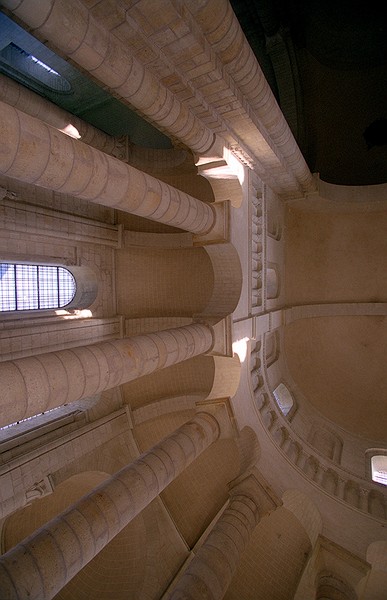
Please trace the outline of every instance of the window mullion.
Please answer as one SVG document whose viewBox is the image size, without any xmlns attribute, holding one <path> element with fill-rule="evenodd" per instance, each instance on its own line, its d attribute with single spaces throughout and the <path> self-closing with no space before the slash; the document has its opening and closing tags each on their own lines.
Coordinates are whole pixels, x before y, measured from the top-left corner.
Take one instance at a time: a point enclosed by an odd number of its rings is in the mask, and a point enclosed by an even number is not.
<svg viewBox="0 0 387 600">
<path fill-rule="evenodd" d="M 37 299 L 38 309 L 40 309 L 40 291 L 39 274 L 39 266 L 36 266 L 37 278 Z"/>
<path fill-rule="evenodd" d="M 14 283 L 15 301 L 15 309 L 18 310 L 18 304 L 17 285 L 17 271 L 16 264 L 13 265 L 14 273 Z"/>
</svg>

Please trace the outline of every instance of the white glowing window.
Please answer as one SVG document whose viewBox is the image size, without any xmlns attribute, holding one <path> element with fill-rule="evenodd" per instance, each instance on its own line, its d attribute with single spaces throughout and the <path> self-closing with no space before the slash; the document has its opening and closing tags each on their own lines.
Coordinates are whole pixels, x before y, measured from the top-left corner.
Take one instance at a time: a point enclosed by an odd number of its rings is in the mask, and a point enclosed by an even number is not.
<svg viewBox="0 0 387 600">
<path fill-rule="evenodd" d="M 63 308 L 73 300 L 76 292 L 76 285 L 74 277 L 66 268 L 55 266 L 23 264 L 0 263 L 0 311 L 10 311 L 33 310 Z"/>
<path fill-rule="evenodd" d="M 371 476 L 373 481 L 380 483 L 387 486 L 387 455 L 376 455 L 371 458 Z"/>
<path fill-rule="evenodd" d="M 61 75 L 53 68 L 29 52 L 11 42 L 7 46 L 0 50 L 0 70 L 23 83 L 34 87 L 38 86 L 60 93 L 70 93 L 72 88 L 68 80 Z"/>
<path fill-rule="evenodd" d="M 288 415 L 294 404 L 293 398 L 290 392 L 286 386 L 281 382 L 273 392 L 276 402 L 282 413 L 286 416 Z"/>
</svg>

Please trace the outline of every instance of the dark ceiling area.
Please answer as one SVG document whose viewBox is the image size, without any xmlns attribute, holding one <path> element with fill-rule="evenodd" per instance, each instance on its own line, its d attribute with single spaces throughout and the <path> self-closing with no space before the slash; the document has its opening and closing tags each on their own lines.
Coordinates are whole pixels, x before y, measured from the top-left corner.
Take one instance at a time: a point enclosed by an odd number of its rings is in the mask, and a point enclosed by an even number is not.
<svg viewBox="0 0 387 600">
<path fill-rule="evenodd" d="M 264 72 L 312 171 L 319 172 L 322 179 L 331 183 L 350 185 L 367 185 L 387 182 L 387 6 L 385 2 L 344 0 L 232 0 L 230 1 L 248 40 Z"/>
</svg>

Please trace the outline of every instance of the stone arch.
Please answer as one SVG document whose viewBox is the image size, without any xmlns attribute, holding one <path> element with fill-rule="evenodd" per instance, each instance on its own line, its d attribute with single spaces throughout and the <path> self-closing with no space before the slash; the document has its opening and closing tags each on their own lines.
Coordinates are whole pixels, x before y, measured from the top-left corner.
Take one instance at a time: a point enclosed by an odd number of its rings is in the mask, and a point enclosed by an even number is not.
<svg viewBox="0 0 387 600">
<path fill-rule="evenodd" d="M 253 429 L 248 426 L 244 426 L 239 435 L 236 439 L 236 443 L 240 454 L 240 470 L 239 475 L 248 472 L 258 461 L 260 454 L 260 447 L 258 439 Z"/>
<path fill-rule="evenodd" d="M 299 443 L 293 440 L 291 440 L 288 447 L 286 452 L 289 459 L 296 464 L 297 464 L 302 454 L 302 452 L 301 447 Z"/>
<path fill-rule="evenodd" d="M 213 274 L 213 283 L 210 297 L 206 306 L 196 316 L 210 321 L 212 324 L 217 322 L 234 311 L 238 303 L 242 288 L 243 278 L 239 255 L 233 244 L 225 243 L 204 246 L 211 263 Z"/>
<path fill-rule="evenodd" d="M 206 398 L 206 400 L 218 399 L 228 397 L 233 397 L 238 389 L 241 373 L 241 367 L 238 356 L 231 357 L 217 356 L 213 356 L 212 358 L 214 366 L 214 373 L 212 386 Z"/>
<path fill-rule="evenodd" d="M 312 501 L 303 493 L 295 489 L 290 489 L 285 491 L 282 497 L 283 502 L 283 506 L 293 513 L 295 517 L 299 520 L 307 533 L 311 542 L 312 548 L 315 544 L 318 537 L 322 530 L 322 519 L 318 510 Z"/>
<path fill-rule="evenodd" d="M 138 245 L 135 240 L 133 245 L 129 243 L 126 247 L 116 252 L 116 277 L 120 282 L 117 298 L 117 312 L 129 318 L 184 317 L 191 317 L 195 314 L 201 314 L 209 303 L 214 285 L 214 269 L 210 258 L 204 247 L 162 247 Z"/>
<path fill-rule="evenodd" d="M 318 423 L 314 423 L 308 437 L 311 444 L 318 452 L 327 458 L 339 464 L 341 458 L 343 443 L 339 436 L 334 432 L 326 427 L 324 424 Z"/>
</svg>

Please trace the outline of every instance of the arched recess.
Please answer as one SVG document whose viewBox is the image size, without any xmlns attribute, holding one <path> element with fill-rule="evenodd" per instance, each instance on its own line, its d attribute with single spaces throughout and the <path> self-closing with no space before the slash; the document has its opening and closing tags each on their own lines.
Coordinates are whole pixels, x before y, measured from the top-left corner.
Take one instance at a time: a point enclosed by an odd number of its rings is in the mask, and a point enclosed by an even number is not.
<svg viewBox="0 0 387 600">
<path fill-rule="evenodd" d="M 246 473 L 255 466 L 260 456 L 260 447 L 258 439 L 253 429 L 248 426 L 244 426 L 239 435 L 236 439 L 236 443 L 240 454 L 240 470 L 239 475 Z"/>
<path fill-rule="evenodd" d="M 191 317 L 197 313 L 201 313 L 209 303 L 214 285 L 214 269 L 210 258 L 204 248 L 198 247 L 165 248 L 159 247 L 148 247 L 132 245 L 116 252 L 116 278 L 117 312 L 129 318 L 162 317 L 172 316 Z"/>
<path fill-rule="evenodd" d="M 239 300 L 242 286 L 242 272 L 238 254 L 233 244 L 226 243 L 203 246 L 170 248 L 160 247 L 129 246 L 116 252 L 116 276 L 117 312 L 130 318 L 178 316 L 199 318 L 214 324 L 233 312 Z"/>
<path fill-rule="evenodd" d="M 274 299 L 278 297 L 280 292 L 280 281 L 279 277 L 278 270 L 274 264 L 267 268 L 266 273 L 266 291 L 267 299 Z"/>
<path fill-rule="evenodd" d="M 293 597 L 305 566 L 311 547 L 311 543 L 307 533 L 297 517 L 284 506 L 280 506 L 274 511 L 262 518 L 252 533 L 250 541 L 244 553 L 236 573 L 225 596 L 225 600 L 258 600 L 288 600 Z"/>
<path fill-rule="evenodd" d="M 91 268 L 84 266 L 67 266 L 66 268 L 71 272 L 75 279 L 76 283 L 76 293 L 72 301 L 66 308 L 69 309 L 82 309 L 90 307 L 97 298 L 98 290 L 98 284 L 96 274 Z"/>
<path fill-rule="evenodd" d="M 214 374 L 212 386 L 210 391 L 206 398 L 208 400 L 217 399 L 227 397 L 233 397 L 238 389 L 241 372 L 241 366 L 238 356 L 229 357 L 219 356 L 213 356 L 214 370 Z"/>
<path fill-rule="evenodd" d="M 310 499 L 301 492 L 295 489 L 285 490 L 282 498 L 284 507 L 295 515 L 302 525 L 309 537 L 312 547 L 315 545 L 318 537 L 322 530 L 322 519 L 318 510 Z"/>
<path fill-rule="evenodd" d="M 208 320 L 213 324 L 217 322 L 234 311 L 238 303 L 242 288 L 243 278 L 241 266 L 237 251 L 232 244 L 227 243 L 225 244 L 216 244 L 204 246 L 211 263 L 213 272 L 213 283 L 211 291 L 211 295 L 207 304 L 202 311 L 196 314 L 196 317 Z"/>
</svg>

